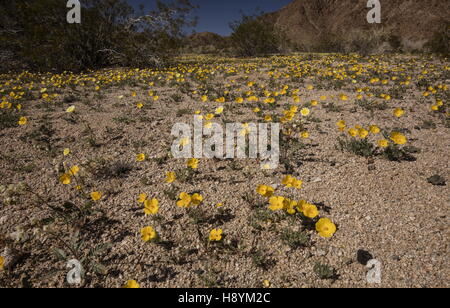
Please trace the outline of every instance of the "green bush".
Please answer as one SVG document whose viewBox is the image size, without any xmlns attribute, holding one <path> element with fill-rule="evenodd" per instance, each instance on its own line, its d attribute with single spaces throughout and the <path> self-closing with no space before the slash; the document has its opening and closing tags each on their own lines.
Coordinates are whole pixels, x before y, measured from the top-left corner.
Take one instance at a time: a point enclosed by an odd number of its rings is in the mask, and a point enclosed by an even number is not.
<svg viewBox="0 0 450 308">
<path fill-rule="evenodd" d="M 29 69 L 44 71 L 76 71 L 99 68 L 112 65 L 133 66 L 161 66 L 168 62 L 178 48 L 182 35 L 183 28 L 196 22 L 187 15 L 195 7 L 187 0 L 178 0 L 174 3 L 166 4 L 159 0 L 157 2 L 157 9 L 145 15 L 141 11 L 138 15 L 131 6 L 124 0 L 82 0 L 81 19 L 81 24 L 69 24 L 66 19 L 69 10 L 66 6 L 66 1 L 56 0 L 17 0 L 15 1 L 3 1 L 0 5 L 0 27 L 2 34 L 0 41 L 0 48 L 10 52 L 15 59 L 20 59 Z"/>
<path fill-rule="evenodd" d="M 430 41 L 426 44 L 425 48 L 430 52 L 443 55 L 443 56 L 448 57 L 450 56 L 450 23 L 447 23 L 444 28 L 440 31 L 435 33 Z"/>
<path fill-rule="evenodd" d="M 233 49 L 233 53 L 237 56 L 244 57 L 265 56 L 270 54 L 279 53 L 281 50 L 281 45 L 284 41 L 280 33 L 278 33 L 273 25 L 264 21 L 262 18 L 262 13 L 250 16 L 243 15 L 241 19 L 230 24 L 233 31 L 231 35 L 231 44 Z"/>
</svg>

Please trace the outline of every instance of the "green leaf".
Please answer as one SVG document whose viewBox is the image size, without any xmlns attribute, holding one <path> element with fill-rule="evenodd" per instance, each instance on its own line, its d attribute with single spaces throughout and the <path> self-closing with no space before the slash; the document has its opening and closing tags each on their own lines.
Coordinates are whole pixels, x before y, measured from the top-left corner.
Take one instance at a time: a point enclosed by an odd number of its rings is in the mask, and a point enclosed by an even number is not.
<svg viewBox="0 0 450 308">
<path fill-rule="evenodd" d="M 53 251 L 53 252 L 58 259 L 62 261 L 66 261 L 67 259 L 67 254 L 63 250 L 58 248 L 54 248 Z"/>
</svg>

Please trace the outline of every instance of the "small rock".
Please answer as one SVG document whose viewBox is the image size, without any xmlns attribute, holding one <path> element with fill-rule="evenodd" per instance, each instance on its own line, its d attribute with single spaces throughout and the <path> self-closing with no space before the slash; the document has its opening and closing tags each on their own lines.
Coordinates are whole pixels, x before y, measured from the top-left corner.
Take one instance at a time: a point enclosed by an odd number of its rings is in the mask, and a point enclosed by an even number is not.
<svg viewBox="0 0 450 308">
<path fill-rule="evenodd" d="M 368 261 L 369 261 L 375 258 L 373 256 L 370 252 L 363 250 L 359 250 L 357 253 L 357 261 L 361 264 L 365 266 L 367 265 Z"/>
<path fill-rule="evenodd" d="M 317 255 L 315 256 L 321 256 L 319 257 L 324 256 L 326 255 L 326 252 L 323 250 L 319 249 L 320 250 L 317 250 L 315 254 Z"/>
<path fill-rule="evenodd" d="M 436 186 L 446 186 L 446 181 L 442 176 L 438 175 L 434 175 L 427 179 L 428 183 L 429 183 Z"/>
<path fill-rule="evenodd" d="M 392 255 L 392 260 L 397 261 L 401 261 L 401 258 L 399 256 L 395 255 L 393 257 Z"/>
</svg>

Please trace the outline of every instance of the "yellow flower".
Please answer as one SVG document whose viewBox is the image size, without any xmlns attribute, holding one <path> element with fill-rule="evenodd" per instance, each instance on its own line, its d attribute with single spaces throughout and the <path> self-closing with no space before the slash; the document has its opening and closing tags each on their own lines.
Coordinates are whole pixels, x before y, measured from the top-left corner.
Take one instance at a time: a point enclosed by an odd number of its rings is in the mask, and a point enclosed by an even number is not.
<svg viewBox="0 0 450 308">
<path fill-rule="evenodd" d="M 219 115 L 219 114 L 223 113 L 224 109 L 224 107 L 220 106 L 222 107 L 218 107 L 215 111 L 215 114 Z"/>
<path fill-rule="evenodd" d="M 387 148 L 389 145 L 389 141 L 385 139 L 380 140 L 378 142 L 378 146 L 382 148 Z"/>
<path fill-rule="evenodd" d="M 70 172 L 71 175 L 74 176 L 78 174 L 79 170 L 80 170 L 78 166 L 76 166 L 76 165 L 72 167 L 69 172 Z"/>
<path fill-rule="evenodd" d="M 91 193 L 91 197 L 93 201 L 97 201 L 101 199 L 102 195 L 102 193 L 97 191 Z"/>
<path fill-rule="evenodd" d="M 294 178 L 292 182 L 292 187 L 296 188 L 297 189 L 301 189 L 302 187 L 303 181 L 299 180 Z"/>
<path fill-rule="evenodd" d="M 274 190 L 271 186 L 263 185 L 259 185 L 257 189 L 257 193 L 264 197 L 270 198 L 274 194 Z"/>
<path fill-rule="evenodd" d="M 370 127 L 370 132 L 373 134 L 379 134 L 381 130 L 380 129 L 378 126 L 374 125 L 373 125 L 371 126 Z"/>
<path fill-rule="evenodd" d="M 67 185 L 71 184 L 71 178 L 70 174 L 66 174 L 68 173 L 61 175 L 59 179 L 62 184 Z"/>
<path fill-rule="evenodd" d="M 141 229 L 141 237 L 144 242 L 148 242 L 153 240 L 157 238 L 158 235 L 157 234 L 155 230 L 150 226 L 146 227 Z"/>
<path fill-rule="evenodd" d="M 289 175 L 288 175 L 282 180 L 282 184 L 288 187 L 288 188 L 293 187 L 293 182 L 295 179 L 295 178 Z"/>
<path fill-rule="evenodd" d="M 392 141 L 398 145 L 403 145 L 407 143 L 408 141 L 406 137 L 402 134 L 398 132 L 393 132 L 392 134 L 391 132 L 390 138 Z"/>
<path fill-rule="evenodd" d="M 25 117 L 21 117 L 18 122 L 19 125 L 26 125 L 27 123 L 27 118 Z"/>
<path fill-rule="evenodd" d="M 154 215 L 158 213 L 159 209 L 159 203 L 157 199 L 155 198 L 151 199 L 153 200 L 145 200 L 144 203 L 144 213 L 147 215 Z"/>
<path fill-rule="evenodd" d="M 4 257 L 0 256 L 0 270 L 3 270 L 4 269 L 4 265 L 5 261 Z"/>
<path fill-rule="evenodd" d="M 358 130 L 357 130 L 353 128 L 348 131 L 348 132 L 350 136 L 355 137 L 358 135 Z"/>
<path fill-rule="evenodd" d="M 147 194 L 143 193 L 142 192 L 139 196 L 138 200 L 136 201 L 139 203 L 143 203 L 147 200 L 148 196 Z"/>
<path fill-rule="evenodd" d="M 166 175 L 166 183 L 172 183 L 176 180 L 176 176 L 175 172 L 167 172 Z"/>
<path fill-rule="evenodd" d="M 212 120 L 214 118 L 214 114 L 208 114 L 205 116 L 205 120 L 208 121 Z"/>
<path fill-rule="evenodd" d="M 301 111 L 301 115 L 304 116 L 308 116 L 310 114 L 310 110 L 307 108 L 303 108 Z"/>
<path fill-rule="evenodd" d="M 180 140 L 180 146 L 184 147 L 190 144 L 190 139 L 187 137 L 183 138 Z"/>
<path fill-rule="evenodd" d="M 198 168 L 199 160 L 195 158 L 191 158 L 193 159 L 189 159 L 187 163 L 187 166 L 192 169 L 196 169 Z"/>
<path fill-rule="evenodd" d="M 69 148 L 65 148 L 63 151 L 63 155 L 66 156 L 68 156 L 70 153 L 71 152 Z"/>
<path fill-rule="evenodd" d="M 320 97 L 320 100 L 323 101 L 327 100 L 327 96 L 324 95 Z"/>
<path fill-rule="evenodd" d="M 183 208 L 187 208 L 189 207 L 192 200 L 191 196 L 188 194 L 184 192 L 182 192 L 179 196 L 180 201 L 177 201 L 177 206 Z"/>
<path fill-rule="evenodd" d="M 269 288 L 270 286 L 270 281 L 269 280 L 265 280 L 263 281 L 263 285 L 265 288 Z"/>
<path fill-rule="evenodd" d="M 405 111 L 400 108 L 398 108 L 394 110 L 394 115 L 399 118 L 403 116 L 405 112 Z"/>
<path fill-rule="evenodd" d="M 304 206 L 307 204 L 306 200 L 300 200 L 297 204 L 296 209 L 297 207 L 298 212 L 303 213 Z"/>
<path fill-rule="evenodd" d="M 358 134 L 360 138 L 365 139 L 369 134 L 369 133 L 366 129 L 362 128 L 358 130 Z"/>
<path fill-rule="evenodd" d="M 204 94 L 201 98 L 202 102 L 207 102 L 208 101 L 208 97 L 205 95 Z"/>
<path fill-rule="evenodd" d="M 303 214 L 307 217 L 312 219 L 318 216 L 319 214 L 319 212 L 316 206 L 312 204 L 307 203 L 302 206 Z"/>
<path fill-rule="evenodd" d="M 209 237 L 209 241 L 221 241 L 223 232 L 222 229 L 213 229 L 210 233 Z"/>
<path fill-rule="evenodd" d="M 346 127 L 346 122 L 343 120 L 340 121 L 335 124 L 338 126 L 338 127 L 340 131 L 344 131 Z"/>
<path fill-rule="evenodd" d="M 283 203 L 283 207 L 286 211 L 288 214 L 293 215 L 296 213 L 295 208 L 297 207 L 298 203 L 296 201 L 288 199 L 285 199 Z"/>
<path fill-rule="evenodd" d="M 236 103 L 243 103 L 244 101 L 245 100 L 241 97 L 239 97 L 236 99 Z"/>
<path fill-rule="evenodd" d="M 141 102 L 138 102 L 140 103 L 136 103 L 138 104 L 136 105 L 138 109 L 142 109 L 144 106 L 145 105 Z"/>
<path fill-rule="evenodd" d="M 300 133 L 301 138 L 306 139 L 310 138 L 309 137 L 309 133 L 306 131 Z"/>
<path fill-rule="evenodd" d="M 322 237 L 327 238 L 331 238 L 334 234 L 336 231 L 336 227 L 335 225 L 330 219 L 326 218 L 321 218 L 316 224 L 316 230 L 319 234 Z"/>
<path fill-rule="evenodd" d="M 431 108 L 432 111 L 438 111 L 439 110 L 439 106 L 437 105 L 432 105 Z"/>
<path fill-rule="evenodd" d="M 123 288 L 128 289 L 139 289 L 140 287 L 140 285 L 134 280 L 128 280 L 126 284 L 123 287 Z"/>
<path fill-rule="evenodd" d="M 196 193 L 191 196 L 192 203 L 194 206 L 198 206 L 199 205 L 203 202 L 203 198 L 201 194 Z"/>
<path fill-rule="evenodd" d="M 139 154 L 136 156 L 136 160 L 137 162 L 141 162 L 145 161 L 146 157 L 145 154 L 141 154 L 143 153 Z"/>
<path fill-rule="evenodd" d="M 340 97 L 341 100 L 344 101 L 348 101 L 348 96 L 344 94 L 341 94 Z"/>
<path fill-rule="evenodd" d="M 269 207 L 270 210 L 275 211 L 282 210 L 284 207 L 284 202 L 285 198 L 280 196 L 274 196 L 269 199 L 270 206 Z"/>
<path fill-rule="evenodd" d="M 69 113 L 73 113 L 75 111 L 76 107 L 75 106 L 71 106 L 67 108 L 66 112 Z"/>
</svg>

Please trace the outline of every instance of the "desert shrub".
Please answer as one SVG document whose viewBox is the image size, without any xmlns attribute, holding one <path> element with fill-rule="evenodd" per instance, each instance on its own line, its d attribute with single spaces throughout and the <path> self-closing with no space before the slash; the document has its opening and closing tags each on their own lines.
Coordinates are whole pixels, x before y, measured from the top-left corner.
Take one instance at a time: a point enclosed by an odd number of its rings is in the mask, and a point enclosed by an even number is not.
<svg viewBox="0 0 450 308">
<path fill-rule="evenodd" d="M 374 155 L 375 147 L 366 139 L 355 139 L 357 138 L 346 139 L 338 138 L 338 147 L 340 150 L 349 152 L 359 156 L 368 157 L 372 156 Z"/>
<path fill-rule="evenodd" d="M 5 111 L 2 110 L 0 113 L 0 131 L 6 128 L 9 128 L 17 126 L 17 121 L 18 123 L 19 118 L 16 114 L 12 112 L 7 110 Z"/>
<path fill-rule="evenodd" d="M 266 22 L 261 18 L 262 13 L 249 16 L 243 15 L 241 19 L 230 24 L 233 31 L 230 38 L 233 52 L 236 56 L 246 57 L 261 56 L 277 53 L 281 51 L 281 46 L 283 41 L 282 36 L 275 28 L 272 24 Z"/>
<path fill-rule="evenodd" d="M 337 277 L 336 270 L 332 267 L 326 264 L 319 263 L 316 263 L 315 267 L 314 265 L 314 271 L 319 278 L 323 280 L 333 279 L 337 279 Z"/>
<path fill-rule="evenodd" d="M 317 41 L 312 48 L 312 51 L 319 52 L 334 53 L 343 52 L 344 50 L 344 45 L 343 40 L 339 37 L 335 35 L 330 34 L 326 33 L 328 34 L 323 34 Z"/>
<path fill-rule="evenodd" d="M 401 39 L 398 35 L 392 34 L 388 36 L 388 42 L 393 51 L 398 52 L 402 52 L 402 43 Z"/>
<path fill-rule="evenodd" d="M 377 50 L 383 43 L 387 41 L 387 37 L 382 30 L 372 30 L 362 31 L 354 30 L 346 34 L 343 38 L 346 52 L 357 52 L 363 55 L 368 55 L 377 51 Z"/>
<path fill-rule="evenodd" d="M 430 52 L 443 55 L 443 56 L 448 57 L 450 56 L 450 23 L 447 23 L 443 28 L 442 30 L 435 33 L 430 41 L 425 45 L 425 49 Z"/>
<path fill-rule="evenodd" d="M 45 71 L 62 71 L 66 70 L 77 71 L 114 65 L 133 66 L 161 66 L 168 62 L 178 48 L 184 26 L 193 25 L 194 21 L 187 14 L 194 8 L 188 0 L 178 0 L 174 3 L 166 4 L 161 1 L 157 0 L 157 8 L 146 15 L 142 12 L 138 13 L 124 0 L 90 0 L 82 1 L 81 18 L 81 24 L 68 24 L 66 18 L 67 12 L 66 1 L 54 0 L 42 0 L 38 1 L 24 0 L 4 1 L 0 4 L 0 29 L 2 33 L 0 41 L 0 49 L 12 52 L 14 57 L 20 59 L 31 69 Z"/>
</svg>

